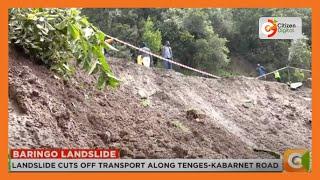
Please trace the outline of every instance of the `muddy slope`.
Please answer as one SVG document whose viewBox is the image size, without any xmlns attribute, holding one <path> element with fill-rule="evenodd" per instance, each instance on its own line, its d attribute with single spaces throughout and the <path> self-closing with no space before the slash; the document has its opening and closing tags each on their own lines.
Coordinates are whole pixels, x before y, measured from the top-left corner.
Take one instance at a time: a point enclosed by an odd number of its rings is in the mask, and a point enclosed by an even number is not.
<svg viewBox="0 0 320 180">
<path fill-rule="evenodd" d="M 288 148 L 311 148 L 311 89 L 303 89 L 296 91 L 289 90 L 287 86 L 279 83 L 259 81 L 242 77 L 216 80 L 198 77 L 188 77 L 178 73 L 161 69 L 150 69 L 122 60 L 114 59 L 110 62 L 115 72 L 123 81 L 120 87 L 116 89 L 107 88 L 103 92 L 95 89 L 96 77 L 90 77 L 82 72 L 77 72 L 73 78 L 67 82 L 57 78 L 43 66 L 36 65 L 20 55 L 11 51 L 9 57 L 9 148 L 92 148 L 97 147 L 120 148 L 122 158 L 273 158 L 270 154 L 257 150 L 264 150 L 281 153 Z"/>
</svg>

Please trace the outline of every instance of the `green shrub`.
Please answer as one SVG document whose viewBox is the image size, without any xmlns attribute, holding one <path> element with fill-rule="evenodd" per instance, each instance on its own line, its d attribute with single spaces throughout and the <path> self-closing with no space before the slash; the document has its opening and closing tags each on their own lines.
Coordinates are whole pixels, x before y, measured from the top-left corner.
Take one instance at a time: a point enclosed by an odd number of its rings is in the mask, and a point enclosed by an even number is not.
<svg viewBox="0 0 320 180">
<path fill-rule="evenodd" d="M 305 80 L 305 75 L 303 71 L 301 70 L 295 69 L 293 70 L 293 74 L 292 81 L 295 82 L 301 82 Z"/>
<path fill-rule="evenodd" d="M 9 43 L 12 43 L 24 49 L 25 53 L 41 61 L 55 71 L 66 77 L 72 74 L 75 68 L 73 66 L 72 60 L 76 60 L 78 66 L 79 65 L 90 74 L 99 73 L 98 83 L 97 84 L 99 89 L 103 89 L 106 84 L 113 86 L 117 86 L 118 80 L 114 76 L 104 56 L 104 50 L 115 49 L 104 41 L 106 35 L 90 23 L 86 17 L 80 15 L 80 10 L 72 8 L 70 9 L 48 8 L 13 8 L 9 10 Z"/>
</svg>

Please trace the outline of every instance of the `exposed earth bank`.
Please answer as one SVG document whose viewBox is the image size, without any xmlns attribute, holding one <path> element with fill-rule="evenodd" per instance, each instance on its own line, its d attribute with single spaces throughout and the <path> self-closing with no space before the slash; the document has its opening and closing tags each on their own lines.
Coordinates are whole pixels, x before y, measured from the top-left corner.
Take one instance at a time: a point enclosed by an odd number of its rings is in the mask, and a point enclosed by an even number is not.
<svg viewBox="0 0 320 180">
<path fill-rule="evenodd" d="M 90 76 L 79 70 L 67 83 L 43 66 L 35 64 L 16 52 L 10 51 L 9 56 L 9 148 L 120 148 L 121 158 L 275 158 L 274 154 L 282 154 L 287 148 L 304 148 L 311 149 L 311 89 L 303 88 L 293 92 L 285 84 L 270 82 L 244 77 L 213 79 L 183 75 L 177 72 L 160 69 L 147 68 L 121 59 L 111 59 L 110 63 L 116 75 L 122 79 L 121 86 L 115 89 L 107 88 L 102 91 L 96 89 L 96 77 Z"/>
</svg>

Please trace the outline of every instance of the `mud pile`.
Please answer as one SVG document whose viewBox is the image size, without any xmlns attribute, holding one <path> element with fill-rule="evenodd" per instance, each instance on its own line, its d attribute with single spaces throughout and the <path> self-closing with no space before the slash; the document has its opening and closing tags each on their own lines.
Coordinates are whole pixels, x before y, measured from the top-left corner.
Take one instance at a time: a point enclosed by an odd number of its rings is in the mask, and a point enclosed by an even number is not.
<svg viewBox="0 0 320 180">
<path fill-rule="evenodd" d="M 110 63 L 116 75 L 122 79 L 121 86 L 115 89 L 110 88 L 100 91 L 95 88 L 97 78 L 80 71 L 67 82 L 59 78 L 43 66 L 37 65 L 20 55 L 11 51 L 9 55 L 9 148 L 93 148 L 97 147 L 121 149 L 121 158 L 273 158 L 273 153 L 280 153 L 289 148 L 311 148 L 311 89 L 305 88 L 294 91 L 289 90 L 287 86 L 281 83 L 261 81 L 244 77 L 213 79 L 183 75 L 177 72 L 158 69 L 146 68 L 124 60 L 116 59 L 111 59 Z"/>
</svg>

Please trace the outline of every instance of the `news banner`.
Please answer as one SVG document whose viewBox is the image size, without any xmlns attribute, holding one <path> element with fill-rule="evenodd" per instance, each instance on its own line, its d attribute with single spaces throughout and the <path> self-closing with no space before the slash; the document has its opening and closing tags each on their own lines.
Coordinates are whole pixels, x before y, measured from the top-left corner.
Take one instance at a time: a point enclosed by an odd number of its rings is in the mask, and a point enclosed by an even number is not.
<svg viewBox="0 0 320 180">
<path fill-rule="evenodd" d="M 120 151 L 116 149 L 110 150 L 112 149 L 12 149 L 9 153 L 9 172 L 49 172 L 53 171 L 60 172 L 71 172 L 76 171 L 80 172 L 89 171 L 93 172 L 106 171 L 168 171 L 239 171 L 258 171 L 281 172 L 283 168 L 281 159 L 120 159 Z"/>
</svg>

